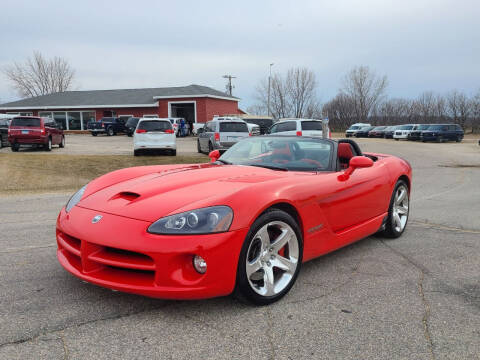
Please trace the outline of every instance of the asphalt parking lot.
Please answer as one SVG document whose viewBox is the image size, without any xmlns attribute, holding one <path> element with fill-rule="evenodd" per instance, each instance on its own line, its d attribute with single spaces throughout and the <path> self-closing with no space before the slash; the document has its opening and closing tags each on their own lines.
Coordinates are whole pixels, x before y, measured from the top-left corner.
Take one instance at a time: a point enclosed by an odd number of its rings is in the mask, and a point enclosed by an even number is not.
<svg viewBox="0 0 480 360">
<path fill-rule="evenodd" d="M 473 142 L 433 144 L 367 139 L 359 141 L 363 150 L 395 154 L 408 160 L 413 166 L 413 184 L 409 225 L 401 238 L 393 240 L 372 236 L 333 253 L 304 264 L 296 284 L 284 299 L 268 307 L 256 307 L 245 305 L 229 297 L 199 301 L 166 301 L 115 292 L 82 282 L 65 272 L 56 260 L 55 227 L 56 216 L 71 194 L 43 194 L 0 197 L 0 359 L 108 359 L 112 358 L 205 359 L 479 359 L 480 346 L 480 147 Z M 69 134 L 65 153 L 112 152 L 131 155 L 130 138 L 123 136 L 103 139 Z M 195 139 L 179 139 L 178 152 L 196 152 Z M 3 148 L 0 156 L 17 156 Z M 0 174 L 0 181 L 8 181 L 8 174 Z"/>
</svg>

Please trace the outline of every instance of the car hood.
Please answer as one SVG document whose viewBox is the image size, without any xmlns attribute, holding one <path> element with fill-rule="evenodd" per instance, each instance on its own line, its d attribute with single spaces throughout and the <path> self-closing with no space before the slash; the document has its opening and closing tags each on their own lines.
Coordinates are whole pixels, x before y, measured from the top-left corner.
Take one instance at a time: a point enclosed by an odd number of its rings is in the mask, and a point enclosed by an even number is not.
<svg viewBox="0 0 480 360">
<path fill-rule="evenodd" d="M 89 194 L 87 186 L 86 196 L 79 202 L 78 206 L 93 210 L 151 222 L 168 215 L 198 208 L 216 205 L 228 205 L 227 200 L 229 196 L 248 187 L 269 181 L 275 181 L 292 175 L 290 173 L 249 166 L 221 165 L 213 165 L 205 164 L 203 165 L 182 167 L 173 169 L 164 170 L 154 167 L 151 172 L 138 175 L 102 188 Z"/>
</svg>

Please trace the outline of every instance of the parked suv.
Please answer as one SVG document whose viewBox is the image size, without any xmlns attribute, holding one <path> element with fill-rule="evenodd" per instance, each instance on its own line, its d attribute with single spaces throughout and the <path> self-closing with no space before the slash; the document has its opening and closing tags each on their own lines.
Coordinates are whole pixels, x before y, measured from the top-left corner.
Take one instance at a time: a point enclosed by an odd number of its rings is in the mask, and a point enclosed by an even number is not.
<svg viewBox="0 0 480 360">
<path fill-rule="evenodd" d="M 138 123 L 140 119 L 139 117 L 130 117 L 127 121 L 125 125 L 125 129 L 127 136 L 132 137 L 134 133 Z"/>
<path fill-rule="evenodd" d="M 293 118 L 291 119 L 281 119 L 277 122 L 269 129 L 269 133 L 273 134 L 286 135 L 309 136 L 314 136 L 323 137 L 322 123 L 323 124 L 322 120 L 310 119 L 301 119 Z M 330 133 L 328 129 L 328 137 L 330 137 Z"/>
<path fill-rule="evenodd" d="M 423 142 L 430 141 L 435 141 L 440 142 L 452 140 L 452 141 L 461 142 L 464 136 L 464 132 L 462 128 L 458 125 L 454 124 L 436 124 L 432 125 L 426 130 L 421 132 L 421 139 Z"/>
<path fill-rule="evenodd" d="M 428 128 L 432 125 L 430 124 L 424 124 L 417 126 L 417 128 L 416 129 L 409 132 L 407 136 L 407 139 L 413 141 L 419 140 L 421 139 L 421 135 L 423 131 L 428 130 Z"/>
<path fill-rule="evenodd" d="M 261 135 L 267 134 L 268 131 L 270 127 L 274 124 L 274 120 L 272 118 L 266 117 L 264 118 L 260 117 L 258 118 L 243 118 L 243 120 L 250 124 L 255 124 L 259 126 Z"/>
<path fill-rule="evenodd" d="M 65 145 L 65 139 L 63 131 L 57 124 L 55 121 L 49 118 L 33 117 L 22 116 L 13 118 L 8 131 L 8 138 L 12 151 L 17 152 L 21 146 L 40 146 L 49 152 L 52 148 L 52 145 L 58 145 L 62 149 Z"/>
<path fill-rule="evenodd" d="M 401 125 L 397 127 L 393 135 L 393 138 L 397 141 L 401 139 L 407 139 L 410 132 L 415 130 L 421 125 L 417 124 L 407 124 L 405 125 Z"/>
<path fill-rule="evenodd" d="M 231 117 L 220 117 L 206 123 L 203 129 L 199 129 L 197 141 L 197 149 L 199 153 L 212 151 L 216 149 L 221 150 L 226 150 L 239 141 L 249 136 L 249 130 L 246 122 L 239 118 Z"/>
<path fill-rule="evenodd" d="M 87 126 L 87 130 L 91 131 L 92 136 L 96 136 L 100 133 L 105 133 L 109 136 L 113 136 L 120 132 L 126 132 L 124 121 L 122 119 L 111 117 L 105 117 L 98 121 L 93 121 L 89 122 Z"/>
</svg>

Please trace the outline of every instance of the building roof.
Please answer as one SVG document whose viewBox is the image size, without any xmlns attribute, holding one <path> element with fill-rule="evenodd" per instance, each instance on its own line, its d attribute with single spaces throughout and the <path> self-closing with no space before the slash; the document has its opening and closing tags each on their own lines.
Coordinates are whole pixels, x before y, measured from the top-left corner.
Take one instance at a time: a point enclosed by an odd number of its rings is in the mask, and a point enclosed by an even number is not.
<svg viewBox="0 0 480 360">
<path fill-rule="evenodd" d="M 135 89 L 100 90 L 78 91 L 69 91 L 41 96 L 11 102 L 0 105 L 0 110 L 5 109 L 31 109 L 54 108 L 93 107 L 111 107 L 120 106 L 125 107 L 129 106 L 134 107 L 140 107 L 157 106 L 157 100 L 164 98 L 176 98 L 207 97 L 238 101 L 239 99 L 222 92 L 209 87 L 194 84 L 189 86 L 179 87 L 151 88 Z"/>
</svg>

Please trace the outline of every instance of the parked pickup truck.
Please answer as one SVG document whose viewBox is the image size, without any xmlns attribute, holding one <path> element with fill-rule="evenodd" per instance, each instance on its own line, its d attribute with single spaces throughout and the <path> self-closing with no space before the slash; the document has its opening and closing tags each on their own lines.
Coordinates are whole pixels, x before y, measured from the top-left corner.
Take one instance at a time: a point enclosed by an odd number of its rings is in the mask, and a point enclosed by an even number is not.
<svg viewBox="0 0 480 360">
<path fill-rule="evenodd" d="M 109 137 L 121 132 L 126 132 L 125 122 L 121 119 L 112 117 L 105 117 L 98 121 L 93 121 L 89 122 L 87 126 L 87 130 L 91 131 L 92 136 L 96 136 L 100 133 L 106 133 Z"/>
</svg>

